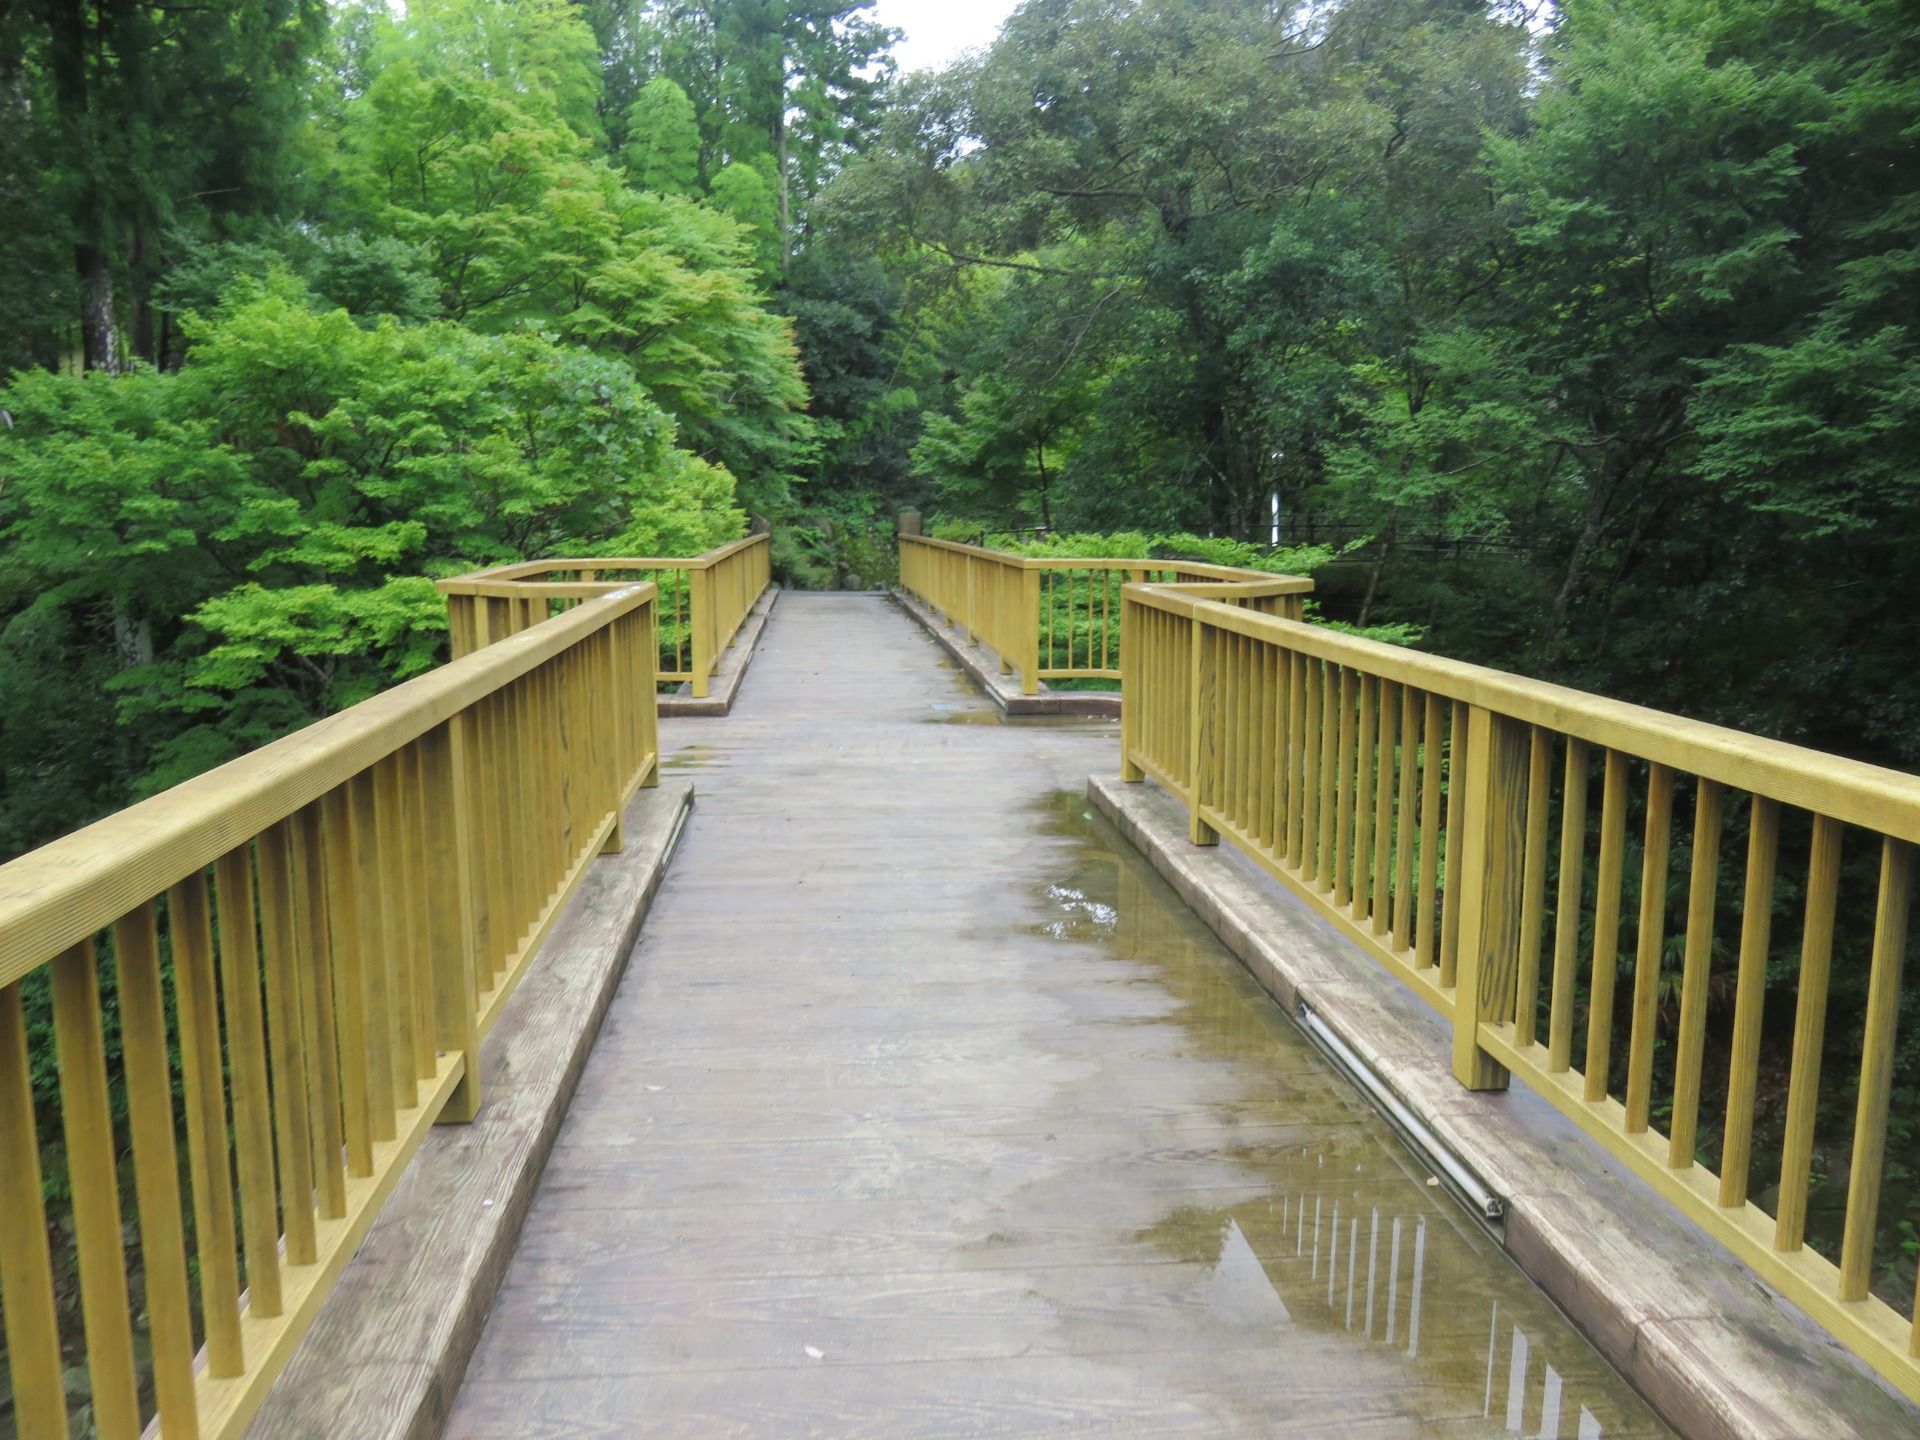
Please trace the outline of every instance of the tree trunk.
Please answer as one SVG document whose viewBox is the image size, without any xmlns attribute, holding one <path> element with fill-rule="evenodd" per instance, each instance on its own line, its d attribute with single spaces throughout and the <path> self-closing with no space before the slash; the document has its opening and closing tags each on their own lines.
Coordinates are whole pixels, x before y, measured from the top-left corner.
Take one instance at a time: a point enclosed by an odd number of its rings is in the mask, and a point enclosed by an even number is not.
<svg viewBox="0 0 1920 1440">
<path fill-rule="evenodd" d="M 1569 556 L 1563 579 L 1555 598 L 1552 610 L 1554 636 L 1557 642 L 1564 640 L 1574 598 L 1582 578 L 1589 551 L 1600 537 L 1609 485 L 1602 485 L 1597 475 L 1592 483 L 1587 511 Z"/>
<path fill-rule="evenodd" d="M 127 669 L 151 663 L 155 655 L 150 622 L 147 618 L 136 621 L 117 609 L 113 618 L 114 642 L 121 669 Z"/>
<path fill-rule="evenodd" d="M 1388 524 L 1370 572 L 1368 585 L 1356 623 L 1362 628 L 1368 624 L 1371 608 L 1375 601 L 1382 570 L 1389 556 L 1396 532 L 1398 511 L 1396 506 L 1390 511 Z"/>
<path fill-rule="evenodd" d="M 158 361 L 155 339 L 152 302 L 153 276 L 148 261 L 145 228 L 136 221 L 133 228 L 132 243 L 127 266 L 129 329 L 131 333 L 131 355 L 151 363 Z"/>
<path fill-rule="evenodd" d="M 1038 442 L 1035 447 L 1039 479 L 1039 493 L 1042 525 L 1049 533 L 1052 529 L 1050 509 L 1049 478 L 1044 457 L 1044 442 Z"/>
<path fill-rule="evenodd" d="M 116 374 L 120 371 L 120 343 L 114 308 L 114 290 L 112 274 L 105 253 L 96 246 L 81 244 L 75 246 L 75 260 L 82 287 L 82 318 L 83 362 L 86 369 Z"/>
<path fill-rule="evenodd" d="M 781 275 L 785 276 L 788 270 L 790 243 L 790 194 L 788 168 L 788 135 L 785 115 L 783 94 L 780 99 L 780 107 L 774 120 L 775 148 L 778 170 L 778 190 L 780 258 Z"/>
</svg>

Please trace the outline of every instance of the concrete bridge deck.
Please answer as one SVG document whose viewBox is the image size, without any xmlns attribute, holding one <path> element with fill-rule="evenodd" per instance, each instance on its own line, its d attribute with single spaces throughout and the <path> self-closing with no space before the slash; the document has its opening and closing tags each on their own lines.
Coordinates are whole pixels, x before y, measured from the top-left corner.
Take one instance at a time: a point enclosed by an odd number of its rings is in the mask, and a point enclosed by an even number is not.
<svg viewBox="0 0 1920 1440">
<path fill-rule="evenodd" d="M 1086 775 L 1115 768 L 1111 721 L 1001 721 L 904 616 L 876 596 L 784 596 L 729 721 L 664 725 L 668 766 L 696 773 L 700 799 L 584 1074 L 445 1431 L 456 1438 L 553 1436 L 1430 1435 L 1630 1436 L 1668 1433 L 1620 1378 L 1439 1188 L 1162 882 L 1082 802 Z"/>
</svg>

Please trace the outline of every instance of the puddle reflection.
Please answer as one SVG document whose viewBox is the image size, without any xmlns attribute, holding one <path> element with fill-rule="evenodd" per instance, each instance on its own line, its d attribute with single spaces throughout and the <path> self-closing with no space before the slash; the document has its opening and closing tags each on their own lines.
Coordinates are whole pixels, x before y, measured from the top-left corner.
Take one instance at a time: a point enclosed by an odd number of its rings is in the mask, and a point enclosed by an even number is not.
<svg viewBox="0 0 1920 1440">
<path fill-rule="evenodd" d="M 1400 1391 L 1445 1434 L 1533 1435 L 1549 1440 L 1670 1434 L 1638 1396 L 1466 1212 L 1449 1197 L 1360 1097 L 1318 1054 L 1251 977 L 1136 853 L 1072 793 L 1048 801 L 1048 829 L 1072 842 L 1066 868 L 1035 886 L 1045 914 L 1034 929 L 1050 938 L 1090 946 L 1139 971 L 1127 983 L 1153 984 L 1173 1002 L 1159 1025 L 1177 1028 L 1181 1052 L 1215 1061 L 1225 1079 L 1217 1150 L 1265 1194 L 1217 1206 L 1181 1204 L 1138 1233 L 1137 1242 L 1202 1269 L 1207 1278 L 1194 1303 L 1237 1330 L 1270 1335 L 1276 1370 L 1291 1369 L 1298 1349 L 1346 1355 L 1355 1382 Z"/>
</svg>

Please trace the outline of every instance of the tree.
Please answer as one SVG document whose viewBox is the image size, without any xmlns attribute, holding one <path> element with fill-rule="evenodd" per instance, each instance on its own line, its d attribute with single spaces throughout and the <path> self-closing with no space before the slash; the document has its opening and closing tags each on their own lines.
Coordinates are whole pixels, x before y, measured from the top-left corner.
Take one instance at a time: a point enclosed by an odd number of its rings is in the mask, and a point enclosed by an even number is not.
<svg viewBox="0 0 1920 1440">
<path fill-rule="evenodd" d="M 713 180 L 708 199 L 714 209 L 736 221 L 747 231 L 758 270 L 770 282 L 778 277 L 781 261 L 781 222 L 774 190 L 758 166 L 735 160 L 723 167 Z"/>
<path fill-rule="evenodd" d="M 144 370 L 118 377 L 23 372 L 0 395 L 14 425 L 0 440 L 0 542 L 9 558 L 0 644 L 0 694 L 25 696 L 60 644 L 63 671 L 109 700 L 82 704 L 59 725 L 11 727 L 0 744 L 8 849 L 22 848 L 142 792 L 160 788 L 435 663 L 444 653 L 445 610 L 430 577 L 483 564 L 588 547 L 623 553 L 694 553 L 740 533 L 730 475 L 675 446 L 673 423 L 620 362 L 529 335 L 483 336 L 449 323 L 360 325 L 283 275 L 264 287 L 243 279 L 212 315 L 188 321 L 194 345 L 177 375 Z"/>
<path fill-rule="evenodd" d="M 40 0 L 14 8 L 0 24 L 0 89 L 23 128 L 17 144 L 0 145 L 0 163 L 22 167 L 39 182 L 41 228 L 54 234 L 70 258 L 73 292 L 38 287 L 41 306 L 78 305 L 76 317 L 36 306 L 33 328 L 57 334 L 77 318 L 80 356 L 86 367 L 117 371 L 129 358 L 160 359 L 169 348 L 165 317 L 154 313 L 153 290 L 167 263 L 170 232 L 220 236 L 285 206 L 297 183 L 290 146 L 304 114 L 303 64 L 324 30 L 327 9 L 321 0 L 248 0 L 241 4 L 181 7 L 144 0 Z M 45 269 L 45 248 L 38 244 L 16 253 L 21 264 L 0 261 L 14 288 Z"/>
<path fill-rule="evenodd" d="M 731 0 L 725 5 L 628 4 L 618 0 L 601 0 L 586 7 L 606 58 L 609 96 L 635 95 L 657 75 L 669 76 L 692 98 L 702 134 L 702 172 L 711 184 L 729 164 L 765 162 L 774 204 L 776 272 L 783 273 L 808 207 L 825 182 L 870 132 L 893 69 L 889 51 L 898 33 L 871 19 L 872 0 L 814 0 L 800 5 L 769 0 Z"/>
<path fill-rule="evenodd" d="M 627 112 L 626 135 L 622 156 L 634 187 L 664 194 L 693 195 L 699 194 L 699 128 L 692 101 L 681 87 L 666 75 L 657 75 L 642 88 Z"/>
<path fill-rule="evenodd" d="M 675 418 L 687 447 L 741 479 L 748 502 L 762 509 L 779 504 L 808 442 L 804 386 L 788 326 L 768 311 L 758 281 L 771 268 L 772 213 L 761 203 L 757 231 L 681 196 L 636 191 L 566 119 L 564 105 L 516 76 L 553 68 L 523 64 L 496 42 L 486 69 L 469 68 L 456 46 L 423 46 L 409 19 L 391 22 L 376 44 L 366 93 L 345 99 L 339 112 L 340 196 L 333 222 L 367 233 L 390 233 L 424 253 L 440 291 L 440 315 L 494 333 L 534 327 L 619 358 Z M 570 43 L 534 49 L 578 57 L 585 25 L 569 14 L 553 21 L 577 32 Z M 750 169 L 722 189 L 748 211 L 744 192 L 765 179 Z"/>
<path fill-rule="evenodd" d="M 1386 310 L 1392 253 L 1378 238 L 1382 214 L 1402 213 L 1447 243 L 1405 244 L 1400 308 L 1416 314 L 1480 233 L 1438 220 L 1471 212 L 1471 167 L 1484 128 L 1514 123 L 1524 85 L 1525 30 L 1461 8 L 1367 0 L 1334 8 L 1219 6 L 1168 0 L 1117 8 L 1071 0 L 1052 0 L 1020 9 L 988 56 L 904 92 L 883 146 L 851 167 L 821 207 L 836 233 L 867 234 L 881 250 L 928 248 L 957 265 L 1011 268 L 1064 292 L 1108 296 L 1084 343 L 1112 347 L 1107 422 L 1089 428 L 1105 452 L 1098 465 L 1176 477 L 1154 500 L 1157 523 L 1247 534 L 1266 524 L 1276 491 L 1295 502 L 1323 479 L 1318 453 L 1336 416 L 1345 366 L 1370 343 L 1403 342 L 1409 318 L 1374 336 L 1365 329 Z M 1022 255 L 1071 236 L 1077 247 L 1069 264 L 1034 267 Z M 1448 103 L 1436 103 L 1424 85 L 1444 80 Z"/>
<path fill-rule="evenodd" d="M 811 489 L 873 505 L 889 516 L 912 497 L 909 450 L 919 431 L 924 391 L 929 402 L 940 385 L 932 346 L 918 343 L 927 331 L 926 316 L 909 307 L 906 286 L 890 266 L 818 247 L 794 261 L 783 298 L 793 317 L 796 339 L 804 364 L 819 447 Z"/>
</svg>

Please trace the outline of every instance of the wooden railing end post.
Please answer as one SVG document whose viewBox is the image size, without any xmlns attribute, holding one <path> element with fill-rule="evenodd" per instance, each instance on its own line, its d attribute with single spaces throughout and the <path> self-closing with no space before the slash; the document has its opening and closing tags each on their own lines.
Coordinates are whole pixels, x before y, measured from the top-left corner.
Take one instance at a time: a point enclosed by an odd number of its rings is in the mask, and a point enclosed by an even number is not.
<svg viewBox="0 0 1920 1440">
<path fill-rule="evenodd" d="M 1459 945 L 1454 997 L 1452 1067 L 1456 1078 L 1470 1090 L 1507 1089 L 1509 1073 L 1479 1046 L 1481 1026 L 1505 1023 L 1512 1018 L 1519 954 L 1529 740 L 1526 726 L 1476 705 L 1468 708 L 1464 757 L 1455 756 L 1454 783 L 1464 787 L 1458 870 L 1447 873 L 1446 884 L 1459 886 Z"/>
</svg>

